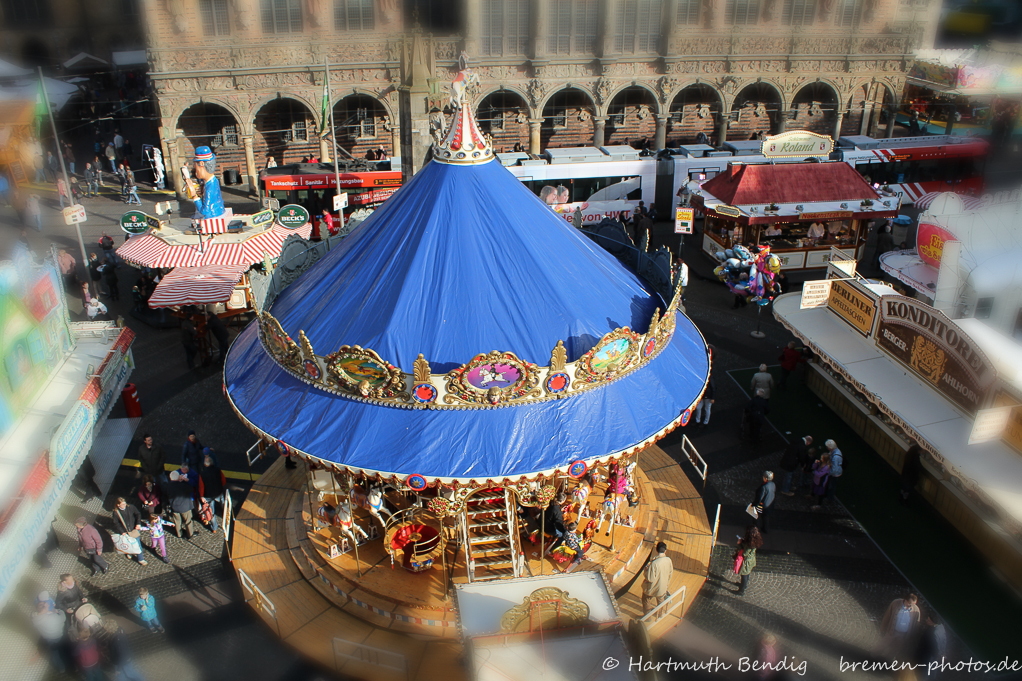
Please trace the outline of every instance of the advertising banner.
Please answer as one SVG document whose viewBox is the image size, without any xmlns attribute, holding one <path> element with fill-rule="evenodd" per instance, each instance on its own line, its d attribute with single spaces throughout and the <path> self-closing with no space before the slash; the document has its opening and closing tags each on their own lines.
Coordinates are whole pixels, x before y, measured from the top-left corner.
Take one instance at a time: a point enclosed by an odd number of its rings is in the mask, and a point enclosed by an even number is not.
<svg viewBox="0 0 1022 681">
<path fill-rule="evenodd" d="M 569 222 L 572 222 L 574 211 L 578 208 L 582 209 L 583 224 L 595 225 L 607 217 L 615 219 L 621 218 L 630 219 L 631 215 L 638 207 L 638 201 L 615 200 L 611 201 L 581 202 L 553 204 L 551 208 Z"/>
<path fill-rule="evenodd" d="M 943 246 L 946 241 L 956 240 L 955 236 L 940 226 L 920 221 L 917 231 L 917 251 L 920 258 L 923 262 L 935 268 L 939 269 L 943 250 Z"/>
<path fill-rule="evenodd" d="M 836 314 L 866 338 L 870 335 L 876 317 L 877 307 L 875 297 L 849 280 L 832 280 L 830 294 L 827 300 L 827 306 Z"/>
</svg>

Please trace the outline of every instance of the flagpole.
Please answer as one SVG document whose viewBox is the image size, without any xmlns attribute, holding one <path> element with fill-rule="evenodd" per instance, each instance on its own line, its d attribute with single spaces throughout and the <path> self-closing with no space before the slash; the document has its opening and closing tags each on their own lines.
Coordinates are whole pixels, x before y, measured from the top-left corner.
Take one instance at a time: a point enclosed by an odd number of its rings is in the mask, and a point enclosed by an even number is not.
<svg viewBox="0 0 1022 681">
<path fill-rule="evenodd" d="M 50 119 L 56 150 L 60 163 L 70 206 L 73 205 L 73 196 L 65 163 L 53 115 L 50 106 L 41 67 L 37 67 L 43 101 Z M 82 263 L 88 273 L 88 258 L 79 222 L 75 222 L 75 226 L 81 253 Z M 91 281 L 90 277 L 86 276 L 87 287 Z M 95 292 L 98 300 L 99 292 L 97 285 Z"/>
<path fill-rule="evenodd" d="M 341 187 L 339 179 L 338 151 L 339 147 L 336 140 L 336 130 L 334 120 L 334 108 L 332 104 L 332 98 L 330 86 L 329 60 L 325 60 L 326 79 L 327 103 L 330 108 L 329 112 L 331 131 L 331 150 L 334 164 L 335 180 L 335 195 L 339 196 L 341 191 Z M 339 212 L 339 228 L 343 231 L 344 225 L 343 207 Z M 334 206 L 331 204 L 331 213 Z"/>
</svg>

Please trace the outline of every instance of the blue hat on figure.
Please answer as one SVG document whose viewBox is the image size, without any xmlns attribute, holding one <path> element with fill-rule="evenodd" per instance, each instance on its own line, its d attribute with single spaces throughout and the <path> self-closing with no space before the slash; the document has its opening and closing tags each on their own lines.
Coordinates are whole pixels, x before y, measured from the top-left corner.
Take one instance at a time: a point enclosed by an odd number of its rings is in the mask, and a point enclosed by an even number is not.
<svg viewBox="0 0 1022 681">
<path fill-rule="evenodd" d="M 211 160 L 215 160 L 215 156 L 209 146 L 200 146 L 195 149 L 195 161 L 199 162 L 203 162 Z"/>
</svg>

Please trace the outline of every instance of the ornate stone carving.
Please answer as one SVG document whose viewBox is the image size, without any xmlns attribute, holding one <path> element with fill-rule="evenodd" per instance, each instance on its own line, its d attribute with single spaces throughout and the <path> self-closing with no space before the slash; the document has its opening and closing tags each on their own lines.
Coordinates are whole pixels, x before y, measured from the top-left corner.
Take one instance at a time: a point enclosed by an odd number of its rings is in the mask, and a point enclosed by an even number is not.
<svg viewBox="0 0 1022 681">
<path fill-rule="evenodd" d="M 531 105 L 534 107 L 538 107 L 543 100 L 547 87 L 545 83 L 539 79 L 533 78 L 528 82 L 527 90 Z"/>
<path fill-rule="evenodd" d="M 232 0 L 232 4 L 235 18 L 235 24 L 237 29 L 242 32 L 248 31 L 254 24 L 255 19 L 253 9 L 251 4 L 254 0 Z"/>
<path fill-rule="evenodd" d="M 661 102 L 666 104 L 669 100 L 672 94 L 679 84 L 679 80 L 676 78 L 668 76 L 661 76 L 657 82 L 657 91 Z"/>
<path fill-rule="evenodd" d="M 644 104 L 638 107 L 637 116 L 639 120 L 644 120 L 648 119 L 651 114 L 649 107 Z"/>
<path fill-rule="evenodd" d="M 718 90 L 720 90 L 730 95 L 735 94 L 738 88 L 738 80 L 730 75 L 722 78 L 717 79 L 715 83 Z"/>
<path fill-rule="evenodd" d="M 701 63 L 701 69 L 703 73 L 722 73 L 726 71 L 726 64 L 721 61 L 709 61 Z"/>
<path fill-rule="evenodd" d="M 189 26 L 186 14 L 185 4 L 184 0 L 166 0 L 166 4 L 167 10 L 171 17 L 173 28 L 178 34 L 187 32 Z"/>
<path fill-rule="evenodd" d="M 606 79 L 601 77 L 591 85 L 591 90 L 597 103 L 602 104 L 607 103 L 612 87 L 610 82 Z"/>
</svg>

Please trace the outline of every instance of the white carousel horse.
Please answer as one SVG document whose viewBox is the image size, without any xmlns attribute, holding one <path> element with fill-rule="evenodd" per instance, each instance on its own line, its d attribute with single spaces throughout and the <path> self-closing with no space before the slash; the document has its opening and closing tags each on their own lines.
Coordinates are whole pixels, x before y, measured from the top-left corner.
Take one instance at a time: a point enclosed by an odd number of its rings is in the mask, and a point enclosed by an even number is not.
<svg viewBox="0 0 1022 681">
<path fill-rule="evenodd" d="M 386 513 L 388 517 L 392 517 L 392 513 L 387 509 L 384 503 L 382 491 L 377 487 L 370 488 L 368 494 L 360 485 L 354 485 L 349 494 L 350 500 L 358 507 L 368 510 L 370 514 L 379 521 L 384 531 L 386 530 L 386 523 L 380 513 Z"/>
<path fill-rule="evenodd" d="M 470 86 L 474 84 L 478 85 L 480 81 L 479 76 L 467 68 L 458 72 L 452 83 L 452 94 L 449 102 L 451 109 L 460 109 L 463 103 L 466 93 Z"/>
<path fill-rule="evenodd" d="M 350 540 L 352 546 L 358 543 L 356 537 L 356 533 L 360 534 L 366 541 L 370 538 L 365 531 L 353 521 L 351 514 L 350 509 L 345 503 L 337 508 L 334 520 L 334 525 L 340 529 L 342 533 Z"/>
<path fill-rule="evenodd" d="M 571 496 L 573 508 L 578 514 L 579 519 L 584 518 L 589 516 L 589 507 L 587 501 L 592 490 L 588 483 L 584 480 L 579 480 L 578 484 L 574 489 Z"/>
<path fill-rule="evenodd" d="M 613 530 L 615 524 L 620 524 L 620 512 L 622 503 L 627 503 L 624 495 L 616 494 L 608 494 L 597 510 L 599 521 L 595 532 L 599 532 L 605 520 L 609 520 L 609 525 L 605 534 L 609 536 Z"/>
</svg>

